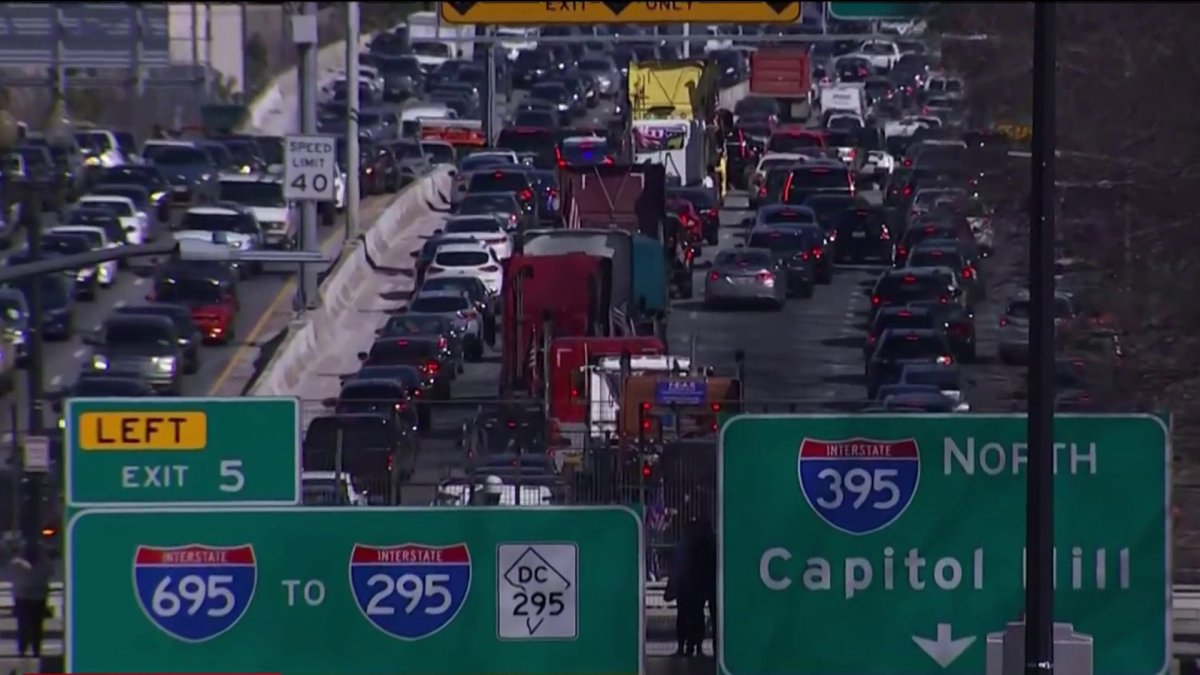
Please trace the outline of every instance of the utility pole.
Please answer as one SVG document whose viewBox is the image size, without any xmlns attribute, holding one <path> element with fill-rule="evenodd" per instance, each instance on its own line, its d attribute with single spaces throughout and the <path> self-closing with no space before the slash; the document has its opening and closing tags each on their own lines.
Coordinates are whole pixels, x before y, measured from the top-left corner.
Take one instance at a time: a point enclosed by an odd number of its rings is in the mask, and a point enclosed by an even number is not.
<svg viewBox="0 0 1200 675">
<path fill-rule="evenodd" d="M 485 62 L 487 85 L 486 115 L 484 121 L 484 134 L 488 145 L 493 145 L 498 135 L 497 124 L 498 126 L 497 112 L 499 108 L 497 89 L 497 83 L 496 44 L 490 42 L 482 46 L 485 51 Z M 485 33 L 490 37 L 495 35 L 495 26 L 488 26 Z"/>
<path fill-rule="evenodd" d="M 293 40 L 298 48 L 298 88 L 300 104 L 301 134 L 315 134 L 317 130 L 317 88 L 318 68 L 317 57 L 318 47 L 317 20 L 318 8 L 316 2 L 302 2 L 300 14 L 292 16 Z M 301 221 L 301 246 L 304 251 L 320 253 L 320 238 L 318 232 L 317 202 L 305 200 L 302 204 Z M 296 307 L 300 310 L 315 309 L 319 302 L 317 277 L 319 269 L 312 265 L 301 265 Z"/>
<path fill-rule="evenodd" d="M 1028 578 L 1025 595 L 1024 674 L 1029 675 L 1052 675 L 1054 671 L 1054 475 L 1055 335 L 1055 284 L 1054 275 L 1056 140 L 1056 11 L 1054 3 L 1035 3 L 1033 51 L 1032 173 L 1029 217 L 1031 230 L 1030 261 L 1030 295 L 1031 317 L 1028 374 L 1029 390 L 1027 420 L 1028 447 L 1026 544 Z"/>
<path fill-rule="evenodd" d="M 360 74 L 358 56 L 358 44 L 360 32 L 360 4 L 356 1 L 346 3 L 346 36 L 347 108 L 347 124 L 345 133 L 347 158 L 346 175 L 346 203 L 344 245 L 350 245 L 359 234 L 360 161 L 359 134 L 359 84 Z"/>
</svg>

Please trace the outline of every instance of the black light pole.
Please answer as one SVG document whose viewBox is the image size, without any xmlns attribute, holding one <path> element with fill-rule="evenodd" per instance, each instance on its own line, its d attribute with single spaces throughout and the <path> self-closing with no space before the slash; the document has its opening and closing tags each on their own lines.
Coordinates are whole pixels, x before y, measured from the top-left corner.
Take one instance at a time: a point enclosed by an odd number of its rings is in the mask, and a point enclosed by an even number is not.
<svg viewBox="0 0 1200 675">
<path fill-rule="evenodd" d="M 1026 579 L 1024 669 L 1026 675 L 1052 675 L 1054 668 L 1053 624 L 1054 620 L 1054 522 L 1053 518 L 1055 361 L 1054 293 L 1055 189 L 1056 2 L 1035 2 L 1033 62 L 1032 171 L 1030 210 L 1030 279 L 1031 317 L 1028 374 L 1029 387 L 1027 433 L 1029 458 L 1027 484 Z"/>
</svg>

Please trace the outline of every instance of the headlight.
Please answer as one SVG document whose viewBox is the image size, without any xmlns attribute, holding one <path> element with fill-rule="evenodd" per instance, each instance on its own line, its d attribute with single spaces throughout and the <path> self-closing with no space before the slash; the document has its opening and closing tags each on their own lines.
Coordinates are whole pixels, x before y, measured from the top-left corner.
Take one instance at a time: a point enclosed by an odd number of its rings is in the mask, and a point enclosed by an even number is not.
<svg viewBox="0 0 1200 675">
<path fill-rule="evenodd" d="M 102 355 L 94 355 L 92 359 L 92 367 L 96 370 L 107 370 L 109 366 L 108 358 Z"/>
<path fill-rule="evenodd" d="M 90 167 L 99 166 L 101 165 L 101 161 L 99 157 L 94 156 L 86 157 L 85 165 Z"/>
<path fill-rule="evenodd" d="M 209 173 L 206 173 L 202 174 L 198 177 L 200 181 L 207 181 L 211 179 L 212 175 Z"/>
<path fill-rule="evenodd" d="M 157 202 L 161 200 L 166 197 L 167 193 L 162 191 L 155 191 L 150 196 L 151 201 Z"/>
<path fill-rule="evenodd" d="M 569 107 L 567 103 L 558 103 L 556 108 L 560 111 L 566 111 Z"/>
<path fill-rule="evenodd" d="M 159 371 L 168 373 L 173 371 L 176 366 L 176 358 L 172 356 L 166 357 L 154 357 L 151 359 L 153 364 Z"/>
<path fill-rule="evenodd" d="M 77 271 L 76 278 L 79 281 L 86 281 L 90 279 L 94 276 L 96 272 L 96 268 L 85 268 Z"/>
<path fill-rule="evenodd" d="M 15 345 L 22 345 L 26 343 L 26 335 L 24 330 L 18 330 L 20 329 L 11 331 L 10 336 L 11 341 Z"/>
<path fill-rule="evenodd" d="M 241 241 L 228 241 L 229 245 L 233 248 L 238 249 L 242 249 L 245 242 Z"/>
<path fill-rule="evenodd" d="M 247 165 L 244 165 L 239 168 L 239 173 L 242 174 L 249 174 L 252 172 L 251 167 Z"/>
</svg>

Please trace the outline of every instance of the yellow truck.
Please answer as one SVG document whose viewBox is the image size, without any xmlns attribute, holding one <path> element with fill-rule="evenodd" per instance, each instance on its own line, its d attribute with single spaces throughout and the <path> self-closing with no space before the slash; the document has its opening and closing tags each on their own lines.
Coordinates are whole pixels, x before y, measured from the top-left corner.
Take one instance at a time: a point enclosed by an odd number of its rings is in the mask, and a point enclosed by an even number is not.
<svg viewBox="0 0 1200 675">
<path fill-rule="evenodd" d="M 715 109 L 717 88 L 717 69 L 703 60 L 634 62 L 630 64 L 627 78 L 631 117 L 631 143 L 635 163 L 653 162 L 664 165 L 667 175 L 683 185 L 697 185 L 703 181 L 707 166 L 716 162 L 716 145 L 710 131 L 709 122 Z"/>
</svg>

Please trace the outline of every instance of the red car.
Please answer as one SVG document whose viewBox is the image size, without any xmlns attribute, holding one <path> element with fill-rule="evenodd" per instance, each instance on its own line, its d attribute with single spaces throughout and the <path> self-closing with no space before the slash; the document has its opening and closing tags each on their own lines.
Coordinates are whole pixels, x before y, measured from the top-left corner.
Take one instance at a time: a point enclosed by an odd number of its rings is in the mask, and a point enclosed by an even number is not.
<svg viewBox="0 0 1200 675">
<path fill-rule="evenodd" d="M 232 340 L 239 305 L 235 290 L 217 278 L 164 275 L 156 280 L 153 292 L 146 297 L 147 301 L 183 305 L 189 308 L 206 344 L 227 344 Z"/>
</svg>

